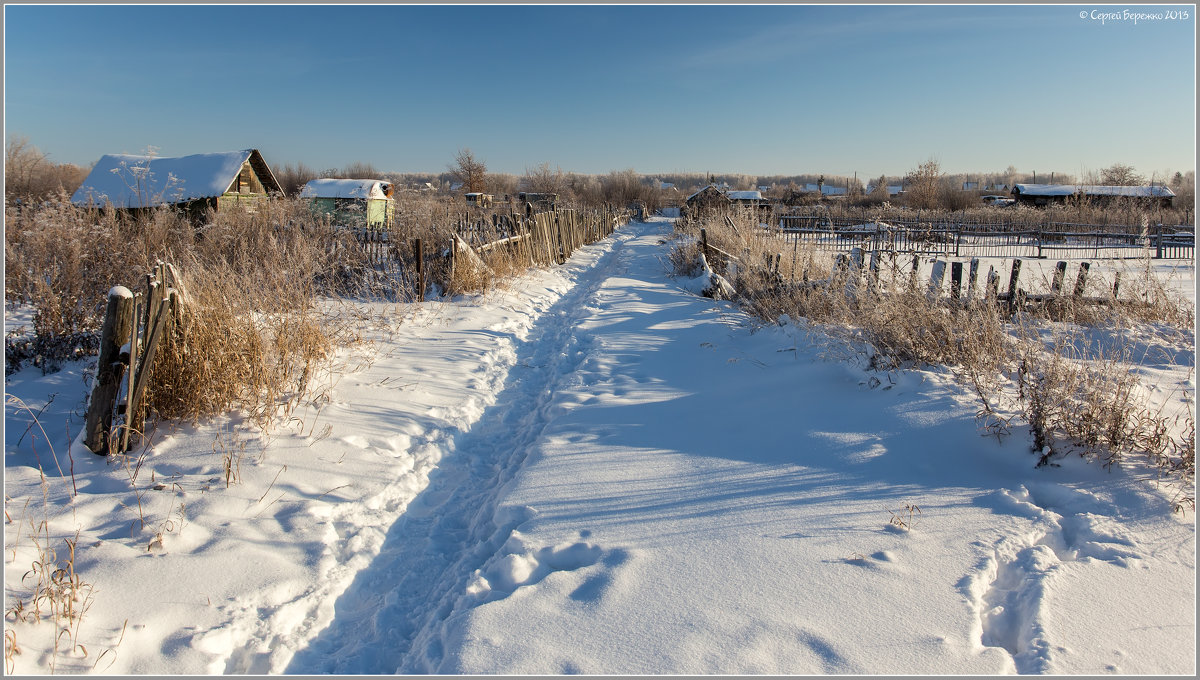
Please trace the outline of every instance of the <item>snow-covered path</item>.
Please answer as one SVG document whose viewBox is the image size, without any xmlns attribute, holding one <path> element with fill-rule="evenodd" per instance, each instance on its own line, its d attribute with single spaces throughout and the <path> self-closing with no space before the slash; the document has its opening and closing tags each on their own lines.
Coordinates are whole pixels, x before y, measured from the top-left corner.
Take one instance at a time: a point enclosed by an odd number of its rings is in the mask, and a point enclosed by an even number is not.
<svg viewBox="0 0 1200 680">
<path fill-rule="evenodd" d="M 48 624 L 11 624 L 24 653 L 14 656 L 14 672 L 207 673 L 865 673 L 872 674 L 1089 673 L 1195 673 L 1195 529 L 1193 517 L 1171 513 L 1171 489 L 1127 470 L 1107 471 L 1074 458 L 1037 471 L 1023 429 L 1000 441 L 980 435 L 969 398 L 942 370 L 872 373 L 864 357 L 802 322 L 763 325 L 726 303 L 700 298 L 666 273 L 668 221 L 630 224 L 603 242 L 580 248 L 563 267 L 537 270 L 488 295 L 422 305 L 349 305 L 367 321 L 366 343 L 338 354 L 346 369 L 320 377 L 323 387 L 275 432 L 259 436 L 239 427 L 236 416 L 160 431 L 134 470 L 74 447 L 69 462 L 63 440 L 79 432 L 82 362 L 49 377 L 29 368 L 6 379 L 6 394 L 20 397 L 50 430 L 41 440 L 24 410 L 6 406 L 5 609 L 21 598 L 39 548 L 69 539 L 81 548 L 75 566 L 94 590 L 78 639 L 90 652 L 62 647 Z M 1194 372 L 1162 368 L 1163 394 L 1194 389 Z M 237 480 L 223 485 L 223 459 L 236 462 Z"/>
<path fill-rule="evenodd" d="M 431 477 L 429 486 L 390 531 L 380 554 L 339 600 L 332 625 L 293 659 L 288 671 L 354 673 L 949 673 L 1167 671 L 1172 665 L 1155 654 L 1127 653 L 1155 648 L 1164 627 L 1190 620 L 1189 598 L 1121 606 L 1119 632 L 1107 643 L 1093 638 L 1095 595 L 1087 584 L 1149 577 L 1186 592 L 1194 572 L 1194 529 L 1164 513 L 1165 501 L 1134 480 L 1081 466 L 1035 472 L 1023 443 L 982 438 L 958 388 L 932 374 L 895 374 L 878 386 L 852 361 L 827 361 L 799 327 L 761 328 L 726 304 L 695 297 L 665 275 L 660 224 L 633 225 L 602 250 L 520 344 L 504 390 Z M 1160 516 L 1157 542 L 1125 535 L 1118 518 Z M 1165 554 L 1151 574 L 1138 574 L 1144 553 Z M 889 522 L 894 513 L 915 526 L 906 531 Z"/>
</svg>

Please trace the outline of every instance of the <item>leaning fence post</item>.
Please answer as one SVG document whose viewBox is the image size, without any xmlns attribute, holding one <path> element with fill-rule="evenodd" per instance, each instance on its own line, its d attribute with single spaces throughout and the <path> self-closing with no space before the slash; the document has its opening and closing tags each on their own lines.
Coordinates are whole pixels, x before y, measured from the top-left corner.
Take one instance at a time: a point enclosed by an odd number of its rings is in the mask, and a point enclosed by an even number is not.
<svg viewBox="0 0 1200 680">
<path fill-rule="evenodd" d="M 133 293 L 125 286 L 116 286 L 110 289 L 101 334 L 98 362 L 85 421 L 85 445 L 96 454 L 107 455 L 109 435 L 115 401 L 119 390 L 123 367 L 119 362 L 121 349 L 130 334 L 130 328 L 133 322 Z"/>
<path fill-rule="evenodd" d="M 702 252 L 706 260 L 710 258 L 708 244 L 707 233 L 705 228 L 701 228 L 700 232 L 701 236 Z"/>
</svg>

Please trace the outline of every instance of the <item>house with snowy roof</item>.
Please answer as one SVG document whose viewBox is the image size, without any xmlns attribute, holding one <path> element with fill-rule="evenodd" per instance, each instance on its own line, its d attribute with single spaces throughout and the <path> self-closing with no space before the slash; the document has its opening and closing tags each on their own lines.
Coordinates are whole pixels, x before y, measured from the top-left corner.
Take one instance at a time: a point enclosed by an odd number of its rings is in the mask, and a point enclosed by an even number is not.
<svg viewBox="0 0 1200 680">
<path fill-rule="evenodd" d="M 1176 194 L 1171 189 L 1161 185 L 1139 186 L 1087 185 L 1063 184 L 1027 184 L 1019 183 L 1014 185 L 1011 193 L 1017 203 L 1042 206 L 1054 203 L 1064 203 L 1070 200 L 1086 200 L 1104 203 L 1122 200 L 1150 206 L 1170 207 Z"/>
<path fill-rule="evenodd" d="M 167 206 L 179 207 L 198 217 L 208 210 L 218 211 L 237 206 L 253 210 L 256 205 L 273 194 L 283 194 L 282 189 L 257 149 L 199 154 L 179 157 L 162 157 L 145 155 L 111 154 L 102 156 L 70 200 L 78 207 L 99 207 L 110 205 L 117 209 L 136 210 Z"/>
<path fill-rule="evenodd" d="M 688 196 L 685 200 L 685 204 L 688 214 L 695 215 L 705 211 L 727 209 L 734 206 L 755 207 L 761 207 L 767 204 L 760 192 L 756 190 L 742 191 L 731 191 L 716 185 L 711 184 Z"/>
<path fill-rule="evenodd" d="M 349 179 L 325 178 L 308 181 L 301 191 L 300 197 L 309 200 L 314 213 L 326 216 L 336 225 L 390 229 L 394 216 L 394 187 L 392 183 L 376 179 Z"/>
<path fill-rule="evenodd" d="M 805 186 L 805 191 L 810 192 L 820 192 L 822 196 L 845 196 L 848 190 L 844 187 L 836 187 L 821 183 L 822 184 L 807 183 Z"/>
</svg>

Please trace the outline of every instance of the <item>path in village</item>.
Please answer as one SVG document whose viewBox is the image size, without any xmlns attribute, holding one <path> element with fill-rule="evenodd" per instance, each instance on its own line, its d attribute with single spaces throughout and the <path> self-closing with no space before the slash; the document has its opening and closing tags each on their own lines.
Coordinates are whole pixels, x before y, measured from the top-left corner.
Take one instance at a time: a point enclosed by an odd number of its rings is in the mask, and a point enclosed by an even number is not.
<svg viewBox="0 0 1200 680">
<path fill-rule="evenodd" d="M 518 342 L 504 383 L 478 420 L 456 434 L 425 488 L 389 529 L 378 553 L 337 599 L 331 624 L 291 657 L 288 673 L 990 673 L 1121 667 L 1118 659 L 1085 659 L 1088 633 L 1056 616 L 1047 582 L 1071 565 L 1078 573 L 1133 560 L 1140 550 L 1111 519 L 1113 497 L 1135 508 L 1152 503 L 1119 484 L 1100 492 L 1102 475 L 1087 474 L 1088 485 L 1057 484 L 1049 474 L 1029 486 L 1010 482 L 1030 476 L 1022 442 L 1008 447 L 980 436 L 960 389 L 924 374 L 866 374 L 845 348 L 813 346 L 802 326 L 762 327 L 728 305 L 696 296 L 668 276 L 665 259 L 669 222 L 633 223 L 596 248 L 574 282 Z M 922 526 L 911 533 L 890 522 L 898 516 Z M 1105 572 L 1106 584 L 1119 585 L 1122 575 Z"/>
</svg>

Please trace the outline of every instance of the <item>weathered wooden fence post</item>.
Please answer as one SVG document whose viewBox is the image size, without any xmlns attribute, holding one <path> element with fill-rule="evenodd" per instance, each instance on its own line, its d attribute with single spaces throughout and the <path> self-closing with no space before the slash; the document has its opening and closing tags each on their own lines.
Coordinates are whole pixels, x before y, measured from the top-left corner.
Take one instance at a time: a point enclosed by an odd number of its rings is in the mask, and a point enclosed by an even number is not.
<svg viewBox="0 0 1200 680">
<path fill-rule="evenodd" d="M 132 292 L 123 286 L 116 286 L 110 289 L 102 328 L 97 367 L 85 422 L 85 445 L 94 453 L 103 455 L 108 453 L 108 435 L 111 425 L 114 407 L 125 366 L 119 362 L 122 347 L 130 335 L 134 314 L 134 297 Z"/>
<path fill-rule="evenodd" d="M 1081 262 L 1079 268 L 1077 279 L 1074 290 L 1074 298 L 1081 298 L 1084 294 L 1090 266 L 1090 263 L 1086 262 Z"/>
<path fill-rule="evenodd" d="M 1008 300 L 1010 312 L 1014 311 L 1022 302 L 1018 300 L 1019 294 L 1019 278 L 1022 261 L 1018 258 L 1014 258 L 1010 278 L 1008 292 Z"/>
<path fill-rule="evenodd" d="M 426 284 L 425 279 L 425 272 L 423 262 L 423 244 L 421 238 L 415 238 L 413 245 L 413 252 L 416 265 L 418 283 L 417 298 L 418 302 L 424 302 L 424 297 Z"/>
<path fill-rule="evenodd" d="M 701 236 L 702 253 L 707 261 L 710 257 L 708 246 L 708 242 L 706 229 L 701 228 L 700 232 Z"/>
<path fill-rule="evenodd" d="M 1057 297 L 1061 294 L 1067 267 L 1067 263 L 1064 261 L 1057 262 L 1051 285 L 1051 292 L 1052 296 Z"/>
</svg>

